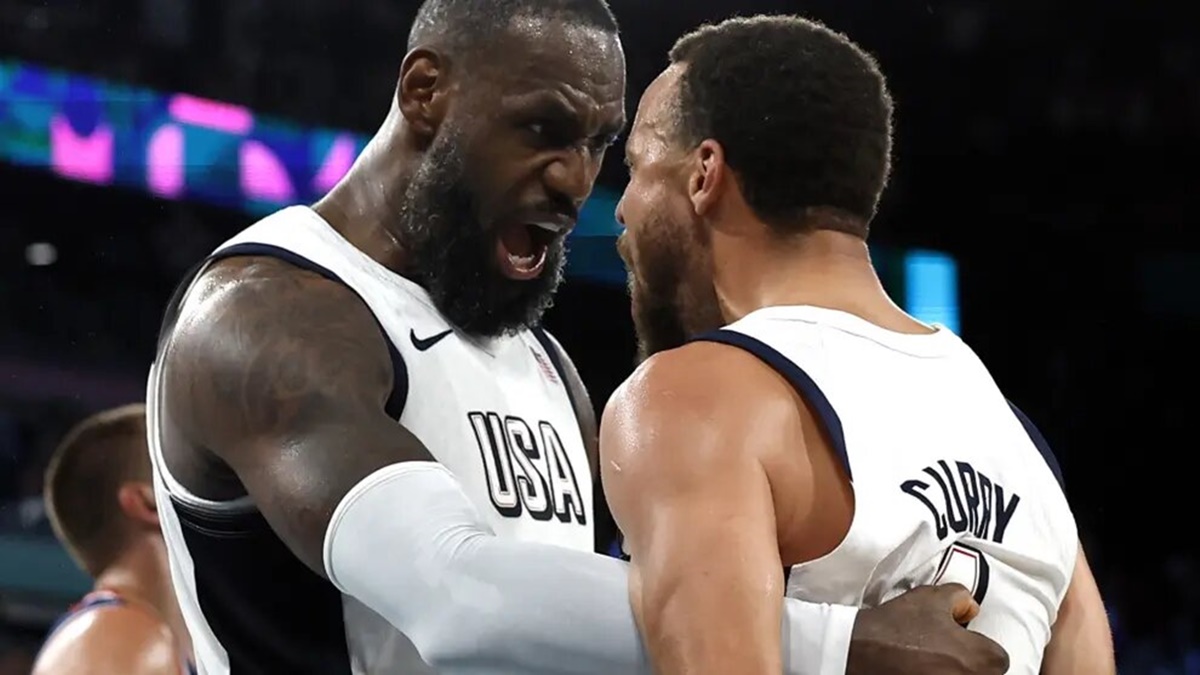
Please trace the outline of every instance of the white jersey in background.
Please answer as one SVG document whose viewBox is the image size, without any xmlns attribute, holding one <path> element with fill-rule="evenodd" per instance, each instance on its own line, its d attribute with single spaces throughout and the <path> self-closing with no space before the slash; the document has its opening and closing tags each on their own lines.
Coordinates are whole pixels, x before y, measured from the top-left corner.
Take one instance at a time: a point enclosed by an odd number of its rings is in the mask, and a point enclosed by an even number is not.
<svg viewBox="0 0 1200 675">
<path fill-rule="evenodd" d="M 982 610 L 969 627 L 999 642 L 1011 656 L 1011 675 L 1037 675 L 1059 606 L 1070 583 L 1078 547 L 1077 527 L 1062 488 L 1058 465 L 1040 433 L 1002 394 L 979 358 L 952 332 L 942 327 L 933 335 L 900 335 L 841 311 L 799 306 L 765 308 L 702 338 L 749 350 L 789 380 L 820 418 L 851 479 L 855 502 L 853 521 L 846 539 L 828 556 L 789 569 L 787 595 L 809 601 L 870 607 L 880 604 L 917 585 L 958 582 L 972 591 Z"/>
<path fill-rule="evenodd" d="M 387 411 L 425 443 L 436 459 L 453 473 L 498 536 L 588 551 L 594 550 L 591 470 L 555 343 L 541 329 L 481 342 L 456 333 L 422 288 L 387 269 L 348 243 L 309 207 L 292 207 L 265 218 L 218 248 L 208 261 L 244 256 L 274 257 L 350 287 L 372 311 L 390 347 L 396 383 Z M 194 643 L 196 662 L 202 675 L 265 673 L 295 675 L 413 675 L 430 672 L 407 639 L 366 606 L 343 594 L 292 556 L 247 497 L 226 503 L 198 498 L 173 479 L 162 458 L 157 371 L 152 369 L 148 389 L 150 438 L 163 531 L 167 542 L 173 582 Z"/>
</svg>

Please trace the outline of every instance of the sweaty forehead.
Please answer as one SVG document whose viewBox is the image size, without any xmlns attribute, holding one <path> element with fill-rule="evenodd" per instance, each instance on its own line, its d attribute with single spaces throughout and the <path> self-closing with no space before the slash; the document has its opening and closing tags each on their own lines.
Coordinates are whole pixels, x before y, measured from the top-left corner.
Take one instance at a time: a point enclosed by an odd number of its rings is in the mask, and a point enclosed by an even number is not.
<svg viewBox="0 0 1200 675">
<path fill-rule="evenodd" d="M 677 90 L 681 70 L 679 66 L 672 66 L 657 77 L 646 89 L 639 103 L 636 115 L 627 144 L 627 153 L 632 157 L 644 157 L 648 160 L 666 151 L 671 144 L 678 113 L 678 101 Z"/>
<path fill-rule="evenodd" d="M 492 63 L 501 76 L 497 84 L 503 86 L 505 95 L 528 93 L 549 89 L 557 91 L 576 102 L 606 107 L 616 104 L 623 107 L 625 80 L 624 54 L 617 36 L 600 30 L 561 19 L 533 17 L 517 17 L 508 28 L 506 39 L 501 43 L 502 55 Z"/>
</svg>

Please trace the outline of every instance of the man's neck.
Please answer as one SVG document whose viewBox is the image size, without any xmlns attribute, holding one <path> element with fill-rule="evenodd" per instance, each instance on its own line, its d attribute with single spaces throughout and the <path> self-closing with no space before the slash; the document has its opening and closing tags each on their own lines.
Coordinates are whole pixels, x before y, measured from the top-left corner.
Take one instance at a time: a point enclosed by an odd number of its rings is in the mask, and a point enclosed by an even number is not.
<svg viewBox="0 0 1200 675">
<path fill-rule="evenodd" d="M 908 333 L 927 333 L 930 329 L 909 316 L 893 302 L 884 289 L 871 261 L 866 241 L 853 235 L 829 230 L 817 230 L 810 233 L 786 239 L 744 236 L 714 241 L 715 286 L 726 320 L 732 322 L 764 307 L 807 305 L 844 311 L 891 330 Z"/>
<path fill-rule="evenodd" d="M 344 177 L 328 194 L 314 205 L 313 209 L 348 241 L 367 255 L 396 273 L 404 274 L 406 256 L 396 234 L 400 229 L 397 222 L 403 213 L 405 195 L 416 160 L 416 149 L 404 147 L 403 119 L 397 108 L 393 108 L 392 112 Z"/>
<path fill-rule="evenodd" d="M 192 646 L 171 581 L 165 546 L 161 540 L 146 539 L 127 548 L 123 554 L 106 569 L 95 578 L 95 590 L 111 590 L 129 601 L 141 603 L 152 609 L 171 630 L 184 654 L 190 656 L 192 652 Z"/>
</svg>

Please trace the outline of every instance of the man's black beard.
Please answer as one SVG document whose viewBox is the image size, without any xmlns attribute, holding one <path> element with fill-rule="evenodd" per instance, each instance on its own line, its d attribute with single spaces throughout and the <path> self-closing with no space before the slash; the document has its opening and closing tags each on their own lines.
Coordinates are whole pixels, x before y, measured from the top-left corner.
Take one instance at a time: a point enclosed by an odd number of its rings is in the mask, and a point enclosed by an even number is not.
<svg viewBox="0 0 1200 675">
<path fill-rule="evenodd" d="M 479 222 L 477 201 L 467 186 L 465 157 L 457 140 L 446 135 L 436 141 L 408 187 L 403 218 L 404 230 L 402 244 L 410 254 L 408 276 L 425 288 L 440 311 L 455 327 L 470 335 L 488 338 L 509 334 L 540 323 L 543 314 L 552 304 L 554 294 L 562 279 L 565 260 L 565 242 L 560 236 L 548 247 L 544 269 L 538 278 L 527 281 L 512 280 L 499 272 L 496 258 L 496 231 Z"/>
<path fill-rule="evenodd" d="M 688 342 L 689 336 L 681 319 L 681 312 L 672 299 L 643 286 L 639 288 L 631 276 L 629 286 L 630 294 L 638 293 L 636 313 L 633 318 L 638 341 L 637 364 L 658 353 L 680 347 Z"/>
</svg>

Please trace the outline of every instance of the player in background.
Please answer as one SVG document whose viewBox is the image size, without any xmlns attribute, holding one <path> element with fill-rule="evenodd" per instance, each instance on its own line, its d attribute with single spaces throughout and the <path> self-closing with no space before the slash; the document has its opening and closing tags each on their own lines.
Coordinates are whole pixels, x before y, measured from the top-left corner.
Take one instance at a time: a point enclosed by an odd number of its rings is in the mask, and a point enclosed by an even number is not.
<svg viewBox="0 0 1200 675">
<path fill-rule="evenodd" d="M 34 675 L 78 675 L 102 673 L 129 675 L 177 675 L 191 672 L 189 638 L 171 586 L 165 545 L 160 528 L 147 443 L 144 405 L 134 404 L 95 414 L 72 428 L 54 451 L 45 476 L 44 499 L 55 534 L 81 568 L 94 579 L 94 588 L 57 621 L 36 659 Z"/>
</svg>

